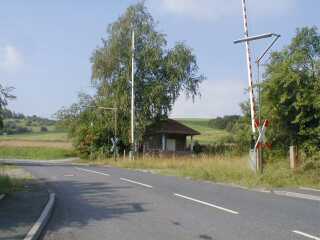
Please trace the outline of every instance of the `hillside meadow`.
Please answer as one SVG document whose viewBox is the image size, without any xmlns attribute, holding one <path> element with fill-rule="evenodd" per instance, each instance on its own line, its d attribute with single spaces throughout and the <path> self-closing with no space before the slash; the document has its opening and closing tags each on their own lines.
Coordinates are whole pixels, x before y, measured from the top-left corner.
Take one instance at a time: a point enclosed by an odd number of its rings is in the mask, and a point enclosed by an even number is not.
<svg viewBox="0 0 320 240">
<path fill-rule="evenodd" d="M 231 137 L 231 134 L 225 130 L 220 130 L 209 127 L 209 123 L 208 125 L 210 119 L 196 118 L 178 118 L 174 120 L 176 120 L 184 124 L 189 127 L 194 129 L 200 132 L 202 134 L 197 136 L 196 137 L 195 135 L 194 140 L 199 142 L 199 144 L 205 145 L 210 144 L 214 144 L 218 143 L 225 142 Z"/>
</svg>

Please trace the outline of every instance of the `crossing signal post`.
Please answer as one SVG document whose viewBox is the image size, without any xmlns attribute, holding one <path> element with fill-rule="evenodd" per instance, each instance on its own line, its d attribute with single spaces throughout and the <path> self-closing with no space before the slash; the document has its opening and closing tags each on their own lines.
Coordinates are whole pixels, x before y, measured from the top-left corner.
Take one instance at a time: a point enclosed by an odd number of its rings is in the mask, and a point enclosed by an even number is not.
<svg viewBox="0 0 320 240">
<path fill-rule="evenodd" d="M 259 66 L 262 59 L 280 37 L 280 35 L 273 33 L 268 33 L 260 35 L 253 36 L 249 36 L 248 25 L 248 20 L 247 11 L 246 0 L 242 0 L 243 26 L 244 24 L 244 38 L 234 41 L 235 44 L 240 43 L 245 43 L 246 51 L 246 56 L 248 75 L 249 94 L 250 106 L 251 119 L 252 137 L 253 149 L 251 149 L 251 158 L 253 169 L 257 172 L 262 172 L 263 167 L 262 152 L 262 147 L 271 145 L 265 143 L 265 139 L 264 135 L 266 130 L 269 125 L 269 121 L 265 120 L 261 126 L 261 108 L 260 87 L 259 85 L 258 98 L 258 103 L 259 115 L 257 119 L 256 112 L 256 103 L 254 94 L 253 83 L 253 73 L 251 57 L 250 42 L 262 39 L 268 38 L 275 37 L 273 41 L 266 49 L 260 57 L 256 61 L 258 68 L 258 74 L 260 76 L 259 70 Z M 258 83 L 260 77 L 258 76 Z"/>
</svg>

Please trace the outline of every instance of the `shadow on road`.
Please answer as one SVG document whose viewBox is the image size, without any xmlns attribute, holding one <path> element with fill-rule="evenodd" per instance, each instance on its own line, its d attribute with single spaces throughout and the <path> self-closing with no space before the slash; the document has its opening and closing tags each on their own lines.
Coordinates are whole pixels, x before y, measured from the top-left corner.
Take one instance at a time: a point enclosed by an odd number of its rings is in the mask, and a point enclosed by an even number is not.
<svg viewBox="0 0 320 240">
<path fill-rule="evenodd" d="M 33 181 L 27 181 L 19 192 L 9 193 L 4 199 L 0 201 L 0 240 L 17 239 L 23 239 L 29 230 L 40 215 L 48 199 L 48 193 L 45 187 L 37 182 Z"/>
<path fill-rule="evenodd" d="M 41 239 L 50 234 L 55 234 L 63 236 L 63 239 L 73 239 L 73 237 L 68 235 L 71 234 L 71 230 L 66 232 L 66 229 L 82 228 L 91 223 L 96 223 L 100 221 L 104 222 L 112 218 L 121 218 L 129 214 L 141 213 L 147 210 L 143 207 L 147 203 L 133 201 L 126 196 L 121 194 L 121 190 L 130 189 L 132 188 L 115 184 L 111 185 L 107 182 L 95 181 L 91 178 L 86 179 L 86 181 L 75 180 L 70 177 L 70 180 L 62 181 L 58 180 L 52 181 L 47 181 L 47 179 L 40 179 L 46 181 L 49 186 L 56 194 L 56 202 L 54 212 L 46 229 L 43 233 Z M 46 166 L 47 171 L 50 171 L 51 167 Z"/>
</svg>

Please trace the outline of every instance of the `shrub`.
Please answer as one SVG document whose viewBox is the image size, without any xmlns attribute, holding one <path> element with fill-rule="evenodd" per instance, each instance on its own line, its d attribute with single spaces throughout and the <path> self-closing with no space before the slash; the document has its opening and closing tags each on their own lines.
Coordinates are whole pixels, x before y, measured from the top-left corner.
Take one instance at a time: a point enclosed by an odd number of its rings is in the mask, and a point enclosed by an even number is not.
<svg viewBox="0 0 320 240">
<path fill-rule="evenodd" d="M 196 154 L 198 154 L 202 152 L 202 147 L 199 143 L 198 141 L 195 141 L 193 148 L 193 152 Z"/>
<path fill-rule="evenodd" d="M 43 126 L 41 126 L 40 131 L 43 132 L 47 132 L 48 131 L 47 127 Z"/>
</svg>

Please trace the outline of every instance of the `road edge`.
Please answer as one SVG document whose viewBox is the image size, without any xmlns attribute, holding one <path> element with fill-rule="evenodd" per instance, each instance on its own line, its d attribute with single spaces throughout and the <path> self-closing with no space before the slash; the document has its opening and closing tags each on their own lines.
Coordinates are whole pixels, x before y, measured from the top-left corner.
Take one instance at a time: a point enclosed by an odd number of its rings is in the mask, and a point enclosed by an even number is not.
<svg viewBox="0 0 320 240">
<path fill-rule="evenodd" d="M 38 239 L 42 231 L 50 218 L 55 202 L 55 193 L 49 193 L 49 199 L 47 203 L 40 216 L 29 231 L 25 237 L 24 240 L 34 240 Z"/>
</svg>

